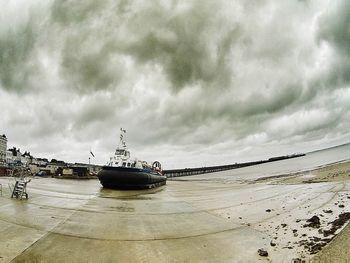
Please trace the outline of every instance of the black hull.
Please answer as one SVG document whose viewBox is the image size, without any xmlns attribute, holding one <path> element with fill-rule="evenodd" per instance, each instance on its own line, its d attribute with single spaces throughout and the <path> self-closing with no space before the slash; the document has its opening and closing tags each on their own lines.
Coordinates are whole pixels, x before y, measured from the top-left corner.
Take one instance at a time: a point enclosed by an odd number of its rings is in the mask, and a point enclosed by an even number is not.
<svg viewBox="0 0 350 263">
<path fill-rule="evenodd" d="M 97 176 L 104 188 L 119 189 L 148 189 L 158 187 L 166 184 L 167 177 L 151 170 L 133 168 L 104 166 Z"/>
</svg>

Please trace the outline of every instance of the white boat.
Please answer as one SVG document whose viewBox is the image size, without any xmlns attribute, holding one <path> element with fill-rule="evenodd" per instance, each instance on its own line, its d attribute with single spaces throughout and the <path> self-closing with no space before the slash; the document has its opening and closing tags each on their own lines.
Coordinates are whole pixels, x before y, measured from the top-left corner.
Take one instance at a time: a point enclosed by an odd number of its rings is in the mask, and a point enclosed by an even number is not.
<svg viewBox="0 0 350 263">
<path fill-rule="evenodd" d="M 147 189 L 165 185 L 167 177 L 163 175 L 160 162 L 156 161 L 149 165 L 147 162 L 136 159 L 131 159 L 130 152 L 127 148 L 125 140 L 126 130 L 121 129 L 120 140 L 119 144 L 114 154 L 110 159 L 107 165 L 102 167 L 102 170 L 97 175 L 103 187 L 115 189 Z"/>
</svg>

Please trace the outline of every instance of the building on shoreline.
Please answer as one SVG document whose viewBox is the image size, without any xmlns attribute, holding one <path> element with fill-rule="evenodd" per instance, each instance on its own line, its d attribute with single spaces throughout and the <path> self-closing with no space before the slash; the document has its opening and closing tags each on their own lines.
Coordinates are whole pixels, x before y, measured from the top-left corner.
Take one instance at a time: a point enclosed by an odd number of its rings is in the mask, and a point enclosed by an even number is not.
<svg viewBox="0 0 350 263">
<path fill-rule="evenodd" d="M 7 143 L 7 137 L 3 134 L 4 135 L 0 135 L 0 166 L 5 166 L 6 164 L 6 159 Z"/>
<path fill-rule="evenodd" d="M 32 175 L 47 176 L 62 176 L 78 178 L 87 178 L 91 175 L 95 175 L 101 169 L 99 166 L 95 165 L 79 163 L 74 164 L 55 159 L 51 159 L 51 162 L 46 158 L 37 158 L 31 155 L 30 151 L 21 152 L 20 148 L 14 147 L 7 149 L 7 143 L 8 141 L 6 136 L 0 134 L 0 176 L 5 176 L 12 172 L 22 169 L 28 169 Z"/>
<path fill-rule="evenodd" d="M 32 158 L 33 158 L 30 154 L 30 152 L 26 152 L 23 154 L 21 153 L 19 148 L 14 147 L 12 148 L 7 150 L 6 153 L 6 160 L 7 166 L 26 166 L 31 163 Z"/>
</svg>

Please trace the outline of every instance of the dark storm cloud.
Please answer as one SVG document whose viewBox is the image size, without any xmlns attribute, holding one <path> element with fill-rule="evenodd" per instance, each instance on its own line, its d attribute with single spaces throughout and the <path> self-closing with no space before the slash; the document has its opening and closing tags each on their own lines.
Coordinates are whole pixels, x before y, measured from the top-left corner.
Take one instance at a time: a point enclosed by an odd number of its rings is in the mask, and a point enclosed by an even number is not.
<svg viewBox="0 0 350 263">
<path fill-rule="evenodd" d="M 43 32 L 42 30 L 48 20 L 45 16 L 49 2 L 45 3 L 38 1 L 34 1 L 30 3 L 26 1 L 16 3 L 12 1 L 1 3 L 0 20 L 1 24 L 0 29 L 0 88 L 13 92 L 27 92 L 33 89 L 37 89 L 42 78 L 41 73 L 40 60 L 36 51 L 37 42 Z"/>
<path fill-rule="evenodd" d="M 138 12 L 135 19 L 132 23 L 142 25 L 139 34 L 136 39 L 126 43 L 125 51 L 131 54 L 142 62 L 158 63 L 162 66 L 170 81 L 174 89 L 178 90 L 187 85 L 199 82 L 204 82 L 207 87 L 213 82 L 217 82 L 224 87 L 229 84 L 230 74 L 229 66 L 230 60 L 230 51 L 235 39 L 239 36 L 239 25 L 227 21 L 223 21 L 221 11 L 225 6 L 220 2 L 193 2 L 183 11 L 173 12 L 160 4 L 153 4 Z M 226 26 L 225 30 L 219 29 L 222 25 Z M 221 88 L 218 84 L 215 88 Z M 174 4 L 173 8 L 177 9 Z"/>
<path fill-rule="evenodd" d="M 104 2 L 88 1 L 81 3 L 74 1 L 55 1 L 52 7 L 51 17 L 54 30 L 58 35 L 54 37 L 55 41 L 63 42 L 61 68 L 62 77 L 69 80 L 67 84 L 82 91 L 100 89 L 110 89 L 118 86 L 124 73 L 124 60 L 126 56 L 143 63 L 160 65 L 167 76 L 173 90 L 178 90 L 189 84 L 203 81 L 207 87 L 214 83 L 216 88 L 228 86 L 230 78 L 230 51 L 235 38 L 239 35 L 239 26 L 222 17 L 222 11 L 226 6 L 230 8 L 229 4 L 221 2 L 193 2 L 183 3 L 176 1 L 169 2 L 159 1 L 148 2 L 136 1 L 121 1 L 117 3 L 109 1 Z"/>
<path fill-rule="evenodd" d="M 52 41 L 57 41 L 61 43 L 59 47 L 61 54 L 61 64 L 60 72 L 61 76 L 65 81 L 65 86 L 70 89 L 74 89 L 79 92 L 88 93 L 97 90 L 106 90 L 115 88 L 118 84 L 121 78 L 123 71 L 122 65 L 116 51 L 108 46 L 109 37 L 112 33 L 108 24 L 105 31 L 103 25 L 100 21 L 104 15 L 108 15 L 108 11 L 111 6 L 107 2 L 93 1 L 89 1 L 82 3 L 74 1 L 55 1 L 51 10 L 51 17 L 52 27 L 58 35 L 52 36 Z"/>
<path fill-rule="evenodd" d="M 319 36 L 321 40 L 324 40 L 332 44 L 341 55 L 350 56 L 350 29 L 349 31 L 350 23 L 350 19 L 349 15 L 350 7 L 350 2 L 343 0 L 341 1 L 335 1 L 330 4 L 330 8 L 320 17 L 319 22 Z"/>
<path fill-rule="evenodd" d="M 29 24 L 23 26 L 15 31 L 11 30 L 4 36 L 0 37 L 0 80 L 3 87 L 8 90 L 25 91 L 27 85 L 30 80 L 30 75 L 34 73 L 34 68 L 30 65 L 30 61 L 33 48 L 35 43 L 36 35 L 35 29 L 33 27 L 32 22 L 27 23 Z"/>
<path fill-rule="evenodd" d="M 321 79 L 325 83 L 316 83 L 320 85 L 324 84 L 331 88 L 335 88 L 340 86 L 350 84 L 350 18 L 349 14 L 350 10 L 350 1 L 341 0 L 330 3 L 330 7 L 320 18 L 318 23 L 319 27 L 318 37 L 321 44 L 324 41 L 331 46 L 334 52 L 334 60 L 329 71 L 326 75 L 325 79 Z"/>
<path fill-rule="evenodd" d="M 65 26 L 70 26 L 80 24 L 87 20 L 92 16 L 98 12 L 101 12 L 102 8 L 109 2 L 107 1 L 89 1 L 83 2 L 85 3 L 69 0 L 64 0 L 60 1 L 54 1 L 51 10 L 51 17 L 54 23 L 57 22 Z"/>
<path fill-rule="evenodd" d="M 67 85 L 76 89 L 82 92 L 87 92 L 95 90 L 102 90 L 114 88 L 118 83 L 121 76 L 121 68 L 122 66 L 117 63 L 113 63 L 110 53 L 111 52 L 103 48 L 98 49 L 100 50 L 87 52 L 83 49 L 81 49 L 83 42 L 88 40 L 80 38 L 82 36 L 71 36 L 66 41 L 63 51 L 62 64 L 62 73 L 64 78 L 68 81 Z"/>
</svg>

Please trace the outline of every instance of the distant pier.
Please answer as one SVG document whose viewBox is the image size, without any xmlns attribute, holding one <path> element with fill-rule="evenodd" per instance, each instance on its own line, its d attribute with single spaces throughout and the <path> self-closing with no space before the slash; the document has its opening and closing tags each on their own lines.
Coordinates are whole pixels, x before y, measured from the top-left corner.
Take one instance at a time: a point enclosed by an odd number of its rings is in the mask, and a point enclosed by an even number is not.
<svg viewBox="0 0 350 263">
<path fill-rule="evenodd" d="M 272 162 L 304 156 L 306 155 L 304 154 L 295 154 L 291 155 L 281 156 L 269 158 L 268 160 L 263 160 L 251 162 L 242 163 L 238 163 L 226 165 L 214 166 L 207 167 L 191 168 L 180 169 L 164 170 L 163 173 L 169 178 L 175 177 L 188 176 L 209 173 L 218 172 L 223 171 L 240 168 L 267 163 Z"/>
</svg>

